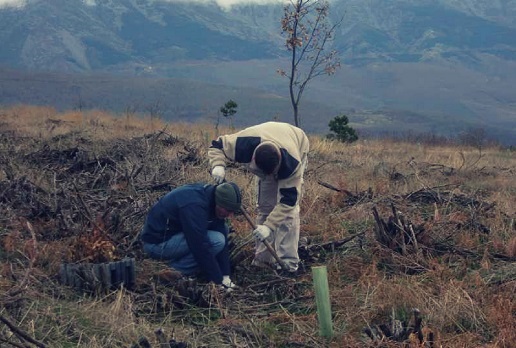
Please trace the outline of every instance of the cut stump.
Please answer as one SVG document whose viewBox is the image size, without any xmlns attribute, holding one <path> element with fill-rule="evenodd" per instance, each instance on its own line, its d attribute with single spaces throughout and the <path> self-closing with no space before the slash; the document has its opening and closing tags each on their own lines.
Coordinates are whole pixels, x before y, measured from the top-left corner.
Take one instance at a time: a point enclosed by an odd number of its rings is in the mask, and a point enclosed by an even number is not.
<svg viewBox="0 0 516 348">
<path fill-rule="evenodd" d="M 126 258 L 119 261 L 98 264 L 90 263 L 67 263 L 61 264 L 59 277 L 61 284 L 72 287 L 80 292 L 105 293 L 111 290 L 118 288 L 122 285 L 129 290 L 135 286 L 135 262 L 134 258 Z"/>
</svg>

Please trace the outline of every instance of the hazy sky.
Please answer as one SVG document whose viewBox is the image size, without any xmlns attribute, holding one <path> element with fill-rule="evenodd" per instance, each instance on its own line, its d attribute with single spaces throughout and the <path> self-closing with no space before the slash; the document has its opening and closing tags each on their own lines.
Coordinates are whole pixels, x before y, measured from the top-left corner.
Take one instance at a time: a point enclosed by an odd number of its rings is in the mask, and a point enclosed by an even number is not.
<svg viewBox="0 0 516 348">
<path fill-rule="evenodd" d="M 25 5 L 26 1 L 27 0 L 0 0 L 0 8 L 7 7 L 21 7 Z"/>
<path fill-rule="evenodd" d="M 189 2 L 212 3 L 217 3 L 220 7 L 224 8 L 228 8 L 233 5 L 242 3 L 263 4 L 280 3 L 284 3 L 289 0 L 158 0 L 156 1 L 171 2 Z M 22 7 L 31 0 L 0 0 L 0 8 L 11 7 Z M 90 5 L 95 5 L 97 0 L 82 0 L 85 4 Z"/>
<path fill-rule="evenodd" d="M 228 9 L 232 6 L 236 4 L 267 4 L 280 3 L 284 3 L 289 0 L 160 0 L 158 1 L 171 2 L 187 2 L 210 3 L 216 3 L 220 8 Z"/>
<path fill-rule="evenodd" d="M 161 0 L 159 1 L 170 2 L 189 2 L 212 3 L 217 3 L 219 6 L 224 7 L 229 7 L 233 5 L 242 3 L 263 4 L 280 3 L 284 3 L 289 0 Z"/>
</svg>

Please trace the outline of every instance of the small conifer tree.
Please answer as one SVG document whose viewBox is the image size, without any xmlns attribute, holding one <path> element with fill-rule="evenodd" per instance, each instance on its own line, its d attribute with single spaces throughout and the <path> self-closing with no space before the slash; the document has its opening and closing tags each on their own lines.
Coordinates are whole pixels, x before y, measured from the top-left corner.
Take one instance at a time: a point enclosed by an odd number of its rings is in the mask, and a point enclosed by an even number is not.
<svg viewBox="0 0 516 348">
<path fill-rule="evenodd" d="M 343 114 L 337 116 L 329 122 L 329 128 L 333 133 L 328 134 L 326 138 L 337 140 L 341 142 L 345 142 L 350 143 L 358 140 L 358 136 L 355 130 L 347 124 L 349 121 L 347 116 Z"/>
<path fill-rule="evenodd" d="M 229 101 L 224 104 L 225 105 L 220 108 L 220 111 L 224 117 L 228 119 L 230 124 L 230 128 L 233 128 L 232 121 L 232 117 L 236 114 L 238 105 L 236 102 L 230 99 Z"/>
</svg>

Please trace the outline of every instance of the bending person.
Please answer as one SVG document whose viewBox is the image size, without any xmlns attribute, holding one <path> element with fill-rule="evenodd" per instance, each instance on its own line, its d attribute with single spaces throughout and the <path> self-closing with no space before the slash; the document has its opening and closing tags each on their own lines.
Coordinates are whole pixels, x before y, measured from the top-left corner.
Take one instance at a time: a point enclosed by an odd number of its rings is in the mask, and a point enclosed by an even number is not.
<svg viewBox="0 0 516 348">
<path fill-rule="evenodd" d="M 224 182 L 226 161 L 230 161 L 245 164 L 257 178 L 257 197 L 258 211 L 257 226 L 253 233 L 257 240 L 254 259 L 252 264 L 256 266 L 273 265 L 276 269 L 280 269 L 273 257 L 261 241 L 268 239 L 281 259 L 289 268 L 290 272 L 296 272 L 299 264 L 298 248 L 300 229 L 300 203 L 304 172 L 306 167 L 309 148 L 309 141 L 303 130 L 287 123 L 275 122 L 267 122 L 244 129 L 234 134 L 224 135 L 213 141 L 208 151 L 209 162 L 212 176 L 216 182 Z"/>
</svg>

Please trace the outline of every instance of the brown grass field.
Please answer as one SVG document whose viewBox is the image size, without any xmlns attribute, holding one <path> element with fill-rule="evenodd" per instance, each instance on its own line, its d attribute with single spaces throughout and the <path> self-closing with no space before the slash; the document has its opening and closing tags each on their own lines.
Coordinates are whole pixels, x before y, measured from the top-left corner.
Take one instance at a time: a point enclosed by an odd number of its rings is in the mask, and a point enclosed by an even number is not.
<svg viewBox="0 0 516 348">
<path fill-rule="evenodd" d="M 256 271 L 250 267 L 254 247 L 250 241 L 251 228 L 242 215 L 231 218 L 233 277 L 242 288 L 228 294 L 219 292 L 212 284 L 167 282 L 164 264 L 144 258 L 135 241 L 150 205 L 172 188 L 191 182 L 211 182 L 205 153 L 215 134 L 214 124 L 167 124 L 158 119 L 93 111 L 59 113 L 49 107 L 17 106 L 0 110 L 0 347 L 427 347 L 516 347 L 516 151 L 493 146 L 480 148 L 452 145 L 430 145 L 384 140 L 363 140 L 347 145 L 310 134 L 311 148 L 301 211 L 301 225 L 303 272 L 295 279 L 282 278 L 272 271 Z M 83 290 L 60 283 L 59 269 L 65 263 L 105 263 L 128 257 L 135 258 L 136 278 L 134 286 Z M 311 267 L 327 266 L 333 328 L 332 337 L 321 337 Z M 248 210 L 253 217 L 254 181 L 245 168 L 233 165 L 227 169 L 227 178 L 240 184 Z M 159 342 L 159 331 L 171 342 Z"/>
</svg>

